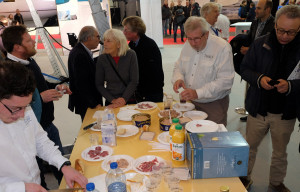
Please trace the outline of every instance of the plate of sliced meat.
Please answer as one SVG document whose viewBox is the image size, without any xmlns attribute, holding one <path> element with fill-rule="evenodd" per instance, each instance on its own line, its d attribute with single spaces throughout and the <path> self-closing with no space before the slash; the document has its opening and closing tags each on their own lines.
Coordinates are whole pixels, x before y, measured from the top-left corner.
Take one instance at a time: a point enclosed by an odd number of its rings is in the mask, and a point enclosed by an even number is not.
<svg viewBox="0 0 300 192">
<path fill-rule="evenodd" d="M 107 173 L 110 169 L 110 163 L 115 162 L 117 162 L 119 168 L 122 169 L 123 172 L 126 172 L 132 169 L 133 161 L 134 163 L 134 158 L 130 156 L 126 155 L 114 155 L 105 159 L 102 164 L 102 169 L 106 171 Z"/>
<path fill-rule="evenodd" d="M 146 102 L 141 102 L 137 104 L 136 105 L 136 109 L 139 110 L 151 110 L 156 108 L 157 106 L 157 104 L 153 102 L 149 102 L 145 101 Z"/>
<path fill-rule="evenodd" d="M 137 172 L 143 174 L 149 175 L 151 173 L 152 169 L 153 166 L 155 165 L 159 167 L 165 166 L 166 162 L 163 158 L 157 156 L 151 155 L 145 155 L 147 156 L 143 156 L 136 159 L 133 165 L 133 169 Z"/>
<path fill-rule="evenodd" d="M 209 120 L 195 120 L 187 123 L 185 127 L 187 131 L 194 133 L 198 133 L 211 132 L 217 132 L 219 127 L 217 126 L 219 125 L 214 122 Z"/>
<path fill-rule="evenodd" d="M 87 161 L 99 161 L 103 160 L 108 157 L 112 155 L 113 151 L 114 150 L 110 147 L 103 145 L 96 145 L 98 146 L 93 146 L 86 149 L 81 153 L 82 158 Z"/>
</svg>

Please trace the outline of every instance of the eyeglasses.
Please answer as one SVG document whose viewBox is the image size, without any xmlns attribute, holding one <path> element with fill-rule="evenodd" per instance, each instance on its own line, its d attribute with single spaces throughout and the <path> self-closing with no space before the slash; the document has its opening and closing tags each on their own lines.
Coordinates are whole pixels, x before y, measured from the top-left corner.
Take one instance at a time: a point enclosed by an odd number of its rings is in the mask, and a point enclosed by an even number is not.
<svg viewBox="0 0 300 192">
<path fill-rule="evenodd" d="M 0 103 L 12 114 L 10 115 L 14 115 L 20 111 L 25 109 L 31 105 L 29 103 L 27 106 L 23 107 L 17 107 L 17 109 L 13 111 L 6 105 L 0 101 Z"/>
<path fill-rule="evenodd" d="M 187 37 L 188 41 L 191 41 L 189 42 L 194 41 L 196 43 L 198 43 L 205 34 L 204 32 L 201 36 L 202 37 L 198 37 L 192 38 Z"/>
<path fill-rule="evenodd" d="M 282 29 L 278 29 L 276 24 L 276 30 L 279 35 L 284 35 L 285 33 L 289 36 L 296 36 L 298 32 L 300 27 L 299 26 L 298 30 L 292 30 L 286 31 Z"/>
</svg>

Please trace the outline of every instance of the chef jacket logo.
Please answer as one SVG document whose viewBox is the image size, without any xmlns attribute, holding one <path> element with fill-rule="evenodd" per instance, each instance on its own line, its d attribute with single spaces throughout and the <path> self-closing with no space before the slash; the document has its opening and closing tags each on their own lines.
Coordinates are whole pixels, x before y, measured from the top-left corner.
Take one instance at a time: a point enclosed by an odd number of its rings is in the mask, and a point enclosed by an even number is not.
<svg viewBox="0 0 300 192">
<path fill-rule="evenodd" d="M 211 55 L 204 54 L 205 57 L 211 59 L 214 57 Z"/>
</svg>

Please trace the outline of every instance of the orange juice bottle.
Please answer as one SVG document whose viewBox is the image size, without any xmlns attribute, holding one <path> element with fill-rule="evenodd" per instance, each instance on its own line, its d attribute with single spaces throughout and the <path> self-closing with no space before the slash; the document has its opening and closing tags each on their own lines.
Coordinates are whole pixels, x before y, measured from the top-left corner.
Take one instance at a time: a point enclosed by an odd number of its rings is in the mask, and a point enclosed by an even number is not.
<svg viewBox="0 0 300 192">
<path fill-rule="evenodd" d="M 170 152 L 172 152 L 172 135 L 173 135 L 175 131 L 175 127 L 178 123 L 179 125 L 179 119 L 178 118 L 174 118 L 173 120 L 172 118 L 172 124 L 169 130 L 169 135 L 170 139 L 169 137 L 170 148 Z"/>
<path fill-rule="evenodd" d="M 182 126 L 180 125 L 176 125 L 175 128 L 176 129 L 173 135 L 172 136 L 172 161 L 173 165 L 178 166 L 182 165 L 184 164 L 185 156 L 185 133 L 182 129 Z"/>
</svg>

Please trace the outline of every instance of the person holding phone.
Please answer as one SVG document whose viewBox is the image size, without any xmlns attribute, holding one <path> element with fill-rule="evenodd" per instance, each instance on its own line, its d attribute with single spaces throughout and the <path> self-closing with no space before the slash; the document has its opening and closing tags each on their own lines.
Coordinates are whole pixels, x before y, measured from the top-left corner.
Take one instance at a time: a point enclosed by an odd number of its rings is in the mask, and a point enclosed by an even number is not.
<svg viewBox="0 0 300 192">
<path fill-rule="evenodd" d="M 270 169 L 269 190 L 290 192 L 290 190 L 283 184 L 287 169 L 287 156 L 286 149 L 295 125 L 296 118 L 299 111 L 299 104 L 300 78 L 299 73 L 297 76 L 297 69 L 299 68 L 300 52 L 300 37 L 299 33 L 300 27 L 300 6 L 288 5 L 279 10 L 276 14 L 275 21 L 275 28 L 270 34 L 260 37 L 253 43 L 245 56 L 241 65 L 241 77 L 250 84 L 246 98 L 245 106 L 249 114 L 247 121 L 246 139 L 250 147 L 249 161 L 248 166 L 248 176 L 240 178 L 247 190 L 252 183 L 251 175 L 254 165 L 258 148 L 265 135 L 266 131 L 270 130 L 273 150 Z"/>
</svg>

